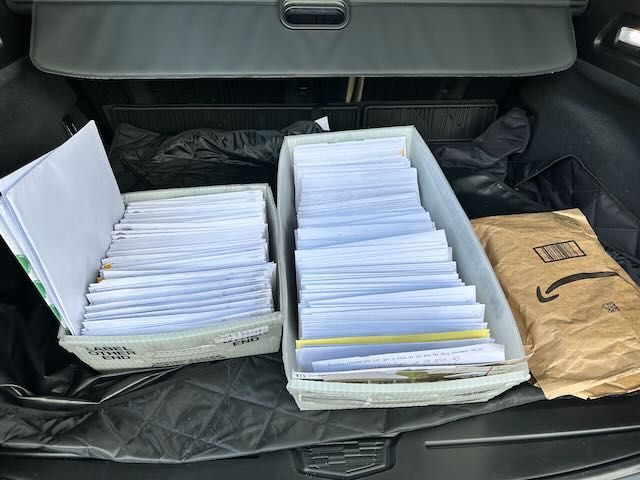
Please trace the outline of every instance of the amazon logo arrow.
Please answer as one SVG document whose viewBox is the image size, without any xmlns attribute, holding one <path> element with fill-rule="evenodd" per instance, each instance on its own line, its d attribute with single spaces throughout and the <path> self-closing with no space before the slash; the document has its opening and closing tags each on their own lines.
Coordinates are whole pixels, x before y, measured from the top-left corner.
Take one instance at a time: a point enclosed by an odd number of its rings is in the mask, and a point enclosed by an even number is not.
<svg viewBox="0 0 640 480">
<path fill-rule="evenodd" d="M 574 274 L 561 278 L 553 283 L 545 290 L 545 294 L 548 295 L 563 285 L 582 280 L 618 276 L 620 275 L 616 272 L 588 272 L 586 273 L 580 273 Z M 555 294 L 547 297 L 543 295 L 540 287 L 538 286 L 536 290 L 536 294 L 537 298 L 540 303 L 547 303 L 559 297 L 559 294 Z"/>
</svg>

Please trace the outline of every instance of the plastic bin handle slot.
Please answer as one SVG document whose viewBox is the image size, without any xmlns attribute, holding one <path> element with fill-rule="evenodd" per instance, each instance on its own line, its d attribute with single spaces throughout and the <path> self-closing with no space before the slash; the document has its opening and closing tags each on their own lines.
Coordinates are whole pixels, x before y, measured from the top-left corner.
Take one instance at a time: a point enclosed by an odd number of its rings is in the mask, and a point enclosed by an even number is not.
<svg viewBox="0 0 640 480">
<path fill-rule="evenodd" d="M 280 5 L 280 18 L 283 25 L 290 29 L 311 29 L 338 30 L 343 28 L 348 24 L 350 17 L 349 3 L 345 0 L 332 0 L 328 1 L 318 0 L 283 0 Z"/>
</svg>

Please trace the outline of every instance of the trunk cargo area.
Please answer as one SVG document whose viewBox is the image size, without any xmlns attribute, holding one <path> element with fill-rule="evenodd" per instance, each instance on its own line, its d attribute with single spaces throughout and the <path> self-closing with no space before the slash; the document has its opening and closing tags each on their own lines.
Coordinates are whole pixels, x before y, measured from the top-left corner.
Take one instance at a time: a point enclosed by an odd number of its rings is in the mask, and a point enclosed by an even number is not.
<svg viewBox="0 0 640 480">
<path fill-rule="evenodd" d="M 27 26 L 11 15 L 14 22 L 6 55 L 0 57 L 0 140 L 3 146 L 0 167 L 1 177 L 57 146 L 90 120 L 96 120 L 121 192 L 238 183 L 269 183 L 274 191 L 279 149 L 285 135 L 321 132 L 314 120 L 327 116 L 331 131 L 414 124 L 430 147 L 469 218 L 580 207 L 610 255 L 640 284 L 640 87 L 580 59 L 567 71 L 525 78 L 472 77 L 266 78 L 152 80 L 134 79 L 108 80 L 71 78 L 41 72 L 23 55 Z M 626 468 L 634 472 L 640 455 L 640 411 L 636 394 L 586 401 L 566 397 L 550 401 L 534 386 L 524 383 L 487 402 L 461 405 L 342 411 L 300 411 L 287 391 L 281 353 L 151 370 L 98 374 L 57 345 L 58 323 L 4 244 L 0 242 L 0 468 L 9 478 L 108 478 L 206 478 L 240 475 L 244 478 L 308 478 L 309 474 L 348 479 L 352 473 L 369 478 L 536 478 L 576 474 L 592 468 L 603 474 Z M 1 4 L 0 19 L 11 17 Z"/>
</svg>

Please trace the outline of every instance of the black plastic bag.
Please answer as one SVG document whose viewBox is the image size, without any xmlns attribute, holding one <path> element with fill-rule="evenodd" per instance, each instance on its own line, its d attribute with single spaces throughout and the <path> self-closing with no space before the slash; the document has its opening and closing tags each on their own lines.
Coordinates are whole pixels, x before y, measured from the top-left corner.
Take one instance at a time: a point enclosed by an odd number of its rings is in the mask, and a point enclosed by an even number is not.
<svg viewBox="0 0 640 480">
<path fill-rule="evenodd" d="M 522 109 L 514 108 L 498 119 L 479 137 L 473 141 L 435 148 L 434 153 L 469 218 L 517 213 L 531 213 L 580 207 L 610 255 L 625 269 L 636 282 L 640 284 L 640 220 L 610 192 L 599 181 L 578 158 L 571 156 L 526 165 L 518 164 L 518 168 L 514 168 L 510 160 L 526 150 L 531 134 L 528 117 Z M 526 177 L 522 177 L 518 172 L 528 172 Z"/>
<path fill-rule="evenodd" d="M 322 132 L 321 127 L 313 121 L 299 121 L 280 131 L 264 131 L 252 130 L 226 131 L 210 129 L 195 129 L 171 136 L 156 133 L 122 123 L 116 131 L 109 156 L 121 192 L 168 188 L 247 183 L 269 183 L 274 191 L 278 156 L 284 137 L 290 135 Z"/>
<path fill-rule="evenodd" d="M 624 268 L 636 282 L 640 285 L 640 220 L 610 192 L 598 180 L 579 159 L 573 156 L 567 156 L 556 160 L 539 169 L 529 176 L 517 182 L 514 186 L 518 193 L 552 210 L 576 207 L 583 212 L 609 254 Z"/>
</svg>

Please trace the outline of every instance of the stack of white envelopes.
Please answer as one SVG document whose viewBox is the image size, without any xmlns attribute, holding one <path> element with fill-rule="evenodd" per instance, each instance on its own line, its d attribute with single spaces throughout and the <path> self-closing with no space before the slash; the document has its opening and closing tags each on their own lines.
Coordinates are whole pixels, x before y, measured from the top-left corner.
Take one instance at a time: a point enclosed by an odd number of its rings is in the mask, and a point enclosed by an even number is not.
<svg viewBox="0 0 640 480">
<path fill-rule="evenodd" d="M 275 273 L 275 264 L 269 261 L 268 237 L 265 200 L 261 191 L 250 190 L 128 203 L 122 220 L 114 227 L 111 244 L 101 266 L 99 281 L 90 285 L 87 296 L 89 303 L 85 310 L 82 333 L 90 335 L 124 335 L 167 332 L 207 326 L 213 323 L 264 315 L 274 311 L 272 285 Z"/>
<path fill-rule="evenodd" d="M 299 372 L 293 372 L 297 378 L 340 381 L 382 379 L 400 369 L 452 376 L 473 376 L 489 374 L 505 361 L 505 348 L 493 340 L 484 317 L 484 305 L 477 302 L 475 287 L 467 284 L 459 277 L 445 231 L 438 229 L 421 203 L 416 172 L 406 155 L 406 139 L 399 137 L 340 143 L 297 145 L 293 152 L 297 220 L 295 262 L 297 276 L 299 333 L 296 351 Z"/>
</svg>

